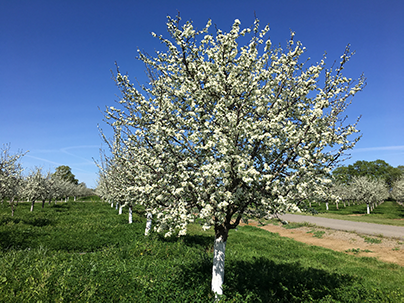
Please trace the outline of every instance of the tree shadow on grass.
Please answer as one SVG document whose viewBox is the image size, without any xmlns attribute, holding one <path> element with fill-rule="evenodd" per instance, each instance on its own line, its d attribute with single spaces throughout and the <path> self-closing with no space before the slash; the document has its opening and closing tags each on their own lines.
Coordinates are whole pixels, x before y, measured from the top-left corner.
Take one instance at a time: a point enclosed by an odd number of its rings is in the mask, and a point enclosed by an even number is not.
<svg viewBox="0 0 404 303">
<path fill-rule="evenodd" d="M 173 236 L 165 238 L 164 235 L 160 234 L 155 234 L 158 238 L 159 241 L 172 243 L 181 241 L 187 246 L 192 247 L 199 246 L 204 247 L 206 251 L 210 251 L 213 252 L 214 237 L 212 236 L 200 235 L 190 235 L 188 234 L 184 236 L 179 237 L 175 236 Z"/>
<path fill-rule="evenodd" d="M 36 227 L 42 227 L 55 224 L 54 220 L 52 220 L 45 218 L 39 218 L 27 219 L 23 218 L 7 217 L 6 218 L 2 218 L 0 222 L 0 225 L 5 225 L 10 223 L 17 224 L 22 223 L 28 225 L 30 225 Z"/>
<path fill-rule="evenodd" d="M 354 277 L 337 273 L 330 273 L 324 270 L 307 267 L 303 267 L 299 262 L 291 263 L 276 263 L 263 257 L 259 258 L 253 258 L 248 261 L 227 260 L 225 267 L 225 274 L 224 293 L 227 299 L 234 298 L 239 298 L 241 302 L 310 302 L 325 299 L 344 300 L 341 296 L 342 293 L 345 298 L 351 296 L 352 302 L 360 302 L 359 297 L 363 298 L 358 292 L 358 288 L 353 286 L 361 283 Z M 199 262 L 182 266 L 181 270 L 182 272 L 178 277 L 178 284 L 183 285 L 184 289 L 191 289 L 205 283 L 210 287 L 212 264 L 212 260 L 206 255 Z"/>
<path fill-rule="evenodd" d="M 70 205 L 67 203 L 60 202 L 60 204 L 54 204 L 50 207 L 56 212 L 66 212 L 70 210 Z"/>
</svg>

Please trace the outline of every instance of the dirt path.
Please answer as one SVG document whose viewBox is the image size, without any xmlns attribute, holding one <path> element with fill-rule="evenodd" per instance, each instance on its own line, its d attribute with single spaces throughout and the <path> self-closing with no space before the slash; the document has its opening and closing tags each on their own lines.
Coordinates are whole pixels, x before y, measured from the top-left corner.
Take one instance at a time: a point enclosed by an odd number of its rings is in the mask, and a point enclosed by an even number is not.
<svg viewBox="0 0 404 303">
<path fill-rule="evenodd" d="M 353 255 L 360 256 L 375 257 L 382 261 L 394 263 L 404 266 L 404 241 L 396 239 L 384 237 L 371 237 L 355 233 L 317 227 L 302 227 L 294 229 L 289 229 L 269 224 L 265 226 L 258 226 L 263 229 L 272 232 L 277 233 L 281 236 L 291 238 L 297 241 L 312 245 L 324 247 L 335 251 L 344 252 Z M 365 242 L 365 237 L 366 237 L 382 241 L 382 242 L 373 244 Z M 257 226 L 255 222 L 250 222 L 249 225 Z"/>
<path fill-rule="evenodd" d="M 404 241 L 404 227 L 400 226 L 385 225 L 381 224 L 377 224 L 362 222 L 358 222 L 345 220 L 325 218 L 316 216 L 308 216 L 292 214 L 287 214 L 280 216 L 284 221 L 285 220 L 292 222 L 306 222 L 314 224 L 320 226 L 337 230 L 346 231 L 351 231 L 356 232 L 360 234 L 366 234 L 375 236 L 380 235 L 387 237 L 400 239 Z"/>
</svg>

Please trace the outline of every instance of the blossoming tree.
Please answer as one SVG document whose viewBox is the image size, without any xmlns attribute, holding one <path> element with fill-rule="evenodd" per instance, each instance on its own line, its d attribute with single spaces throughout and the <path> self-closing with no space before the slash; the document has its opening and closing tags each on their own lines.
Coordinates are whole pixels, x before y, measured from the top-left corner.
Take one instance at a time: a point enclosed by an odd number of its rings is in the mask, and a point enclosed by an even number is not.
<svg viewBox="0 0 404 303">
<path fill-rule="evenodd" d="M 298 209 L 296 204 L 323 181 L 325 176 L 342 157 L 345 150 L 353 148 L 358 139 L 356 127 L 357 120 L 351 125 L 340 117 L 354 95 L 365 86 L 363 75 L 356 82 L 342 75 L 342 71 L 352 54 L 348 45 L 338 66 L 326 69 L 324 60 L 307 67 L 299 60 L 305 49 L 300 42 L 295 42 L 293 32 L 285 50 L 273 47 L 267 36 L 269 26 L 260 29 L 258 19 L 251 28 L 240 29 L 240 20 L 235 20 L 229 32 L 218 30 L 211 34 L 211 20 L 200 32 L 194 29 L 192 22 L 182 23 L 178 18 L 168 18 L 167 27 L 170 37 L 166 38 L 152 33 L 166 48 L 166 52 L 157 52 L 154 57 L 139 51 L 139 59 L 146 64 L 151 82 L 137 90 L 127 76 L 117 71 L 116 82 L 123 96 L 116 107 L 108 107 L 104 116 L 118 135 L 121 148 L 112 148 L 116 163 L 125 168 L 130 185 L 126 189 L 136 195 L 137 200 L 153 213 L 155 231 L 166 231 L 166 236 L 186 234 L 187 223 L 199 221 L 205 229 L 213 228 L 215 236 L 212 276 L 212 291 L 217 295 L 222 294 L 226 240 L 230 230 L 236 228 L 244 217 L 259 217 L 272 213 Z M 246 38 L 242 36 L 250 36 L 249 43 L 239 46 Z"/>
<path fill-rule="evenodd" d="M 404 202 L 404 177 L 401 177 L 401 178 L 395 181 L 393 185 L 393 188 L 391 194 L 392 198 L 401 203 Z"/>
<path fill-rule="evenodd" d="M 21 153 L 21 152 L 14 155 L 10 154 L 10 145 L 4 145 L 0 151 L 0 199 L 9 198 L 9 202 L 11 207 L 11 212 L 12 216 L 14 215 L 15 197 L 19 195 L 19 192 L 21 188 L 22 178 L 21 173 L 23 169 L 18 162 L 19 159 L 27 153 Z"/>
</svg>

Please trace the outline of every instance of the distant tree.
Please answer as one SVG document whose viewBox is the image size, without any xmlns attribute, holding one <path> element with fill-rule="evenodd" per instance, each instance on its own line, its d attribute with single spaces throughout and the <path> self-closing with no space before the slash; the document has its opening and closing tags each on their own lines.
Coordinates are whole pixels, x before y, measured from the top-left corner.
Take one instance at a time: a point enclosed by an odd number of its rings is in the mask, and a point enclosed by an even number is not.
<svg viewBox="0 0 404 303">
<path fill-rule="evenodd" d="M 370 211 L 378 204 L 382 202 L 389 197 L 389 192 L 386 183 L 381 179 L 372 178 L 368 176 L 356 176 L 352 178 L 352 184 L 351 184 L 354 195 L 356 201 L 360 203 L 366 203 L 367 207 L 367 214 L 370 214 Z"/>
<path fill-rule="evenodd" d="M 391 194 L 392 198 L 399 202 L 404 202 L 404 176 L 402 176 L 402 177 L 394 182 Z"/>
<path fill-rule="evenodd" d="M 333 170 L 333 175 L 335 179 L 341 182 L 348 183 L 352 181 L 353 177 L 364 176 L 370 177 L 376 179 L 380 179 L 384 180 L 390 189 L 392 186 L 394 181 L 398 179 L 402 175 L 402 171 L 398 168 L 394 168 L 383 160 L 376 160 L 374 161 L 357 161 L 353 164 L 346 166 L 341 166 Z"/>
<path fill-rule="evenodd" d="M 34 209 L 34 206 L 37 199 L 41 199 L 43 201 L 47 196 L 47 184 L 46 177 L 42 173 L 42 169 L 39 167 L 35 167 L 30 173 L 27 177 L 25 182 L 23 190 L 23 196 L 27 198 L 31 203 L 31 207 L 30 209 L 31 213 Z"/>
<path fill-rule="evenodd" d="M 71 168 L 68 166 L 63 165 L 56 168 L 54 175 L 59 177 L 61 179 L 66 181 L 77 185 L 78 184 L 78 180 L 76 179 L 74 174 L 71 172 Z"/>
</svg>

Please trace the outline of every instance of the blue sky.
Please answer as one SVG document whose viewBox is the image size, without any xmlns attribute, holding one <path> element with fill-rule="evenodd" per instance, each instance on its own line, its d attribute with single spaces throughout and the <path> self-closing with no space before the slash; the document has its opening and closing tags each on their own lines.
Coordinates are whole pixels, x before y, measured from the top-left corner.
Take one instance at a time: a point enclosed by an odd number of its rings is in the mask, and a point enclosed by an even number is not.
<svg viewBox="0 0 404 303">
<path fill-rule="evenodd" d="M 404 1 L 344 0 L 327 1 L 313 0 L 257 1 L 253 0 L 157 1 L 102 1 L 15 0 L 0 2 L 0 144 L 11 143 L 11 152 L 30 150 L 20 163 L 28 170 L 37 165 L 52 171 L 59 165 L 68 165 L 79 180 L 91 187 L 96 186 L 97 168 L 92 159 L 99 159 L 99 148 L 105 148 L 96 125 L 108 131 L 108 127 L 103 122 L 102 108 L 113 105 L 119 94 L 110 74 L 116 60 L 122 72 L 126 72 L 141 83 L 147 82 L 144 65 L 135 59 L 137 47 L 149 53 L 165 49 L 149 32 L 166 35 L 166 15 L 175 16 L 179 11 L 183 20 L 192 19 L 195 27 L 202 28 L 210 18 L 221 30 L 228 31 L 236 18 L 247 28 L 253 23 L 255 13 L 262 25 L 269 24 L 271 30 L 269 34 L 273 44 L 285 46 L 292 30 L 296 32 L 295 39 L 302 41 L 313 63 L 320 61 L 323 53 L 327 51 L 327 66 L 338 60 L 348 42 L 356 52 L 345 70 L 346 77 L 358 78 L 363 71 L 367 79 L 367 87 L 355 97 L 347 111 L 350 121 L 362 115 L 359 125 L 363 137 L 351 153 L 352 157 L 346 164 L 359 160 L 373 161 L 380 158 L 393 166 L 404 165 L 404 99 L 403 95 L 404 75 Z"/>
</svg>

